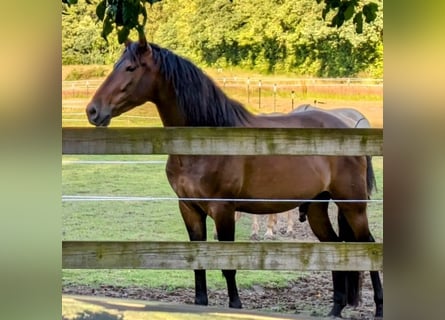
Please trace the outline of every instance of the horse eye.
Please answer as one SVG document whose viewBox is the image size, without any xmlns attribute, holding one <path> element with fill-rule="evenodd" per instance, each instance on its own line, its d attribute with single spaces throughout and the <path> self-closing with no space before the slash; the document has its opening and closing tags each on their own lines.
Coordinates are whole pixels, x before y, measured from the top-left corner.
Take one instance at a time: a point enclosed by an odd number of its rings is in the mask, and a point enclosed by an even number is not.
<svg viewBox="0 0 445 320">
<path fill-rule="evenodd" d="M 132 72 L 138 67 L 134 66 L 128 66 L 127 68 L 126 66 L 126 71 L 131 72 Z"/>
</svg>

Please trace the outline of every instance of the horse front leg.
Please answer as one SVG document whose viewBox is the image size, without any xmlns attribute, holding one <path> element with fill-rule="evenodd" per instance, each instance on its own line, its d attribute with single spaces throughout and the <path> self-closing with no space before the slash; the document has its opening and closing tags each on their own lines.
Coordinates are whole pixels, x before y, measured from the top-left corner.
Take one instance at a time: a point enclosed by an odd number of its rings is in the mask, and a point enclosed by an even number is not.
<svg viewBox="0 0 445 320">
<path fill-rule="evenodd" d="M 206 227 L 206 214 L 198 209 L 194 207 L 189 203 L 179 202 L 180 211 L 187 229 L 190 241 L 206 241 L 207 234 Z M 195 304 L 200 305 L 208 305 L 208 300 L 206 278 L 206 270 L 194 270 L 195 282 Z"/>
<path fill-rule="evenodd" d="M 234 241 L 235 235 L 235 227 L 234 210 L 225 205 L 218 204 L 212 208 L 209 214 L 213 217 L 217 229 L 218 237 L 218 241 Z M 229 298 L 229 307 L 234 308 L 242 308 L 242 304 L 240 300 L 236 283 L 236 270 L 222 270 L 223 276 L 225 277 L 226 281 Z"/>
</svg>

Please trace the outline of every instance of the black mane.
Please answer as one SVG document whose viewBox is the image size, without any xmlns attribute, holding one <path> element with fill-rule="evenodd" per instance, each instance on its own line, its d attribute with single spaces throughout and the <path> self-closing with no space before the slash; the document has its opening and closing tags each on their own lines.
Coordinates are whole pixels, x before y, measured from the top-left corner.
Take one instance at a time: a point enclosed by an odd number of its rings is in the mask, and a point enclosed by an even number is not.
<svg viewBox="0 0 445 320">
<path fill-rule="evenodd" d="M 221 126 L 230 127 L 240 125 L 246 122 L 247 118 L 250 114 L 240 103 L 228 97 L 203 71 L 187 60 L 164 48 L 159 47 L 155 44 L 150 44 L 153 52 L 156 63 L 160 64 L 160 71 L 166 79 L 172 83 L 176 93 L 178 106 L 186 119 L 186 125 L 191 126 Z"/>
</svg>

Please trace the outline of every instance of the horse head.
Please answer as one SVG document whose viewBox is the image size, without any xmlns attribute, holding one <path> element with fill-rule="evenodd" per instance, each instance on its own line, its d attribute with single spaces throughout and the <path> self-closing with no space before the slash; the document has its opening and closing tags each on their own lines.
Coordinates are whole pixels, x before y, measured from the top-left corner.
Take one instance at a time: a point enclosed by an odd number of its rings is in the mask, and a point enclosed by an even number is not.
<svg viewBox="0 0 445 320">
<path fill-rule="evenodd" d="M 155 87 L 156 77 L 158 70 L 157 66 L 153 58 L 153 51 L 151 47 L 147 42 L 145 38 L 140 38 L 139 41 L 134 41 L 127 40 L 125 43 L 125 49 L 118 61 L 114 65 L 113 69 L 102 84 L 95 93 L 92 99 L 86 108 L 86 112 L 89 122 L 96 126 L 108 126 L 112 118 L 132 109 L 137 106 L 142 104 L 148 100 L 152 100 L 156 92 Z"/>
</svg>

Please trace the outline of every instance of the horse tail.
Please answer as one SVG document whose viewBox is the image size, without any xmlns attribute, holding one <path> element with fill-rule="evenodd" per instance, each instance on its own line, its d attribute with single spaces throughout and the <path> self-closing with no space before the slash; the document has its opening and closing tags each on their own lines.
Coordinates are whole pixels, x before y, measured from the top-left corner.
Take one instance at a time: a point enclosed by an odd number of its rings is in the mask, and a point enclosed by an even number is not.
<svg viewBox="0 0 445 320">
<path fill-rule="evenodd" d="M 346 291 L 347 299 L 347 303 L 352 306 L 357 306 L 361 300 L 361 290 L 362 286 L 363 272 L 355 271 L 345 271 Z M 338 216 L 339 237 L 341 241 L 351 242 L 355 241 L 355 237 L 351 228 L 343 214 L 339 209 Z"/>
<path fill-rule="evenodd" d="M 369 197 L 371 195 L 374 188 L 377 192 L 377 185 L 375 176 L 372 164 L 372 157 L 370 156 L 366 156 L 367 164 L 367 192 Z"/>
</svg>

